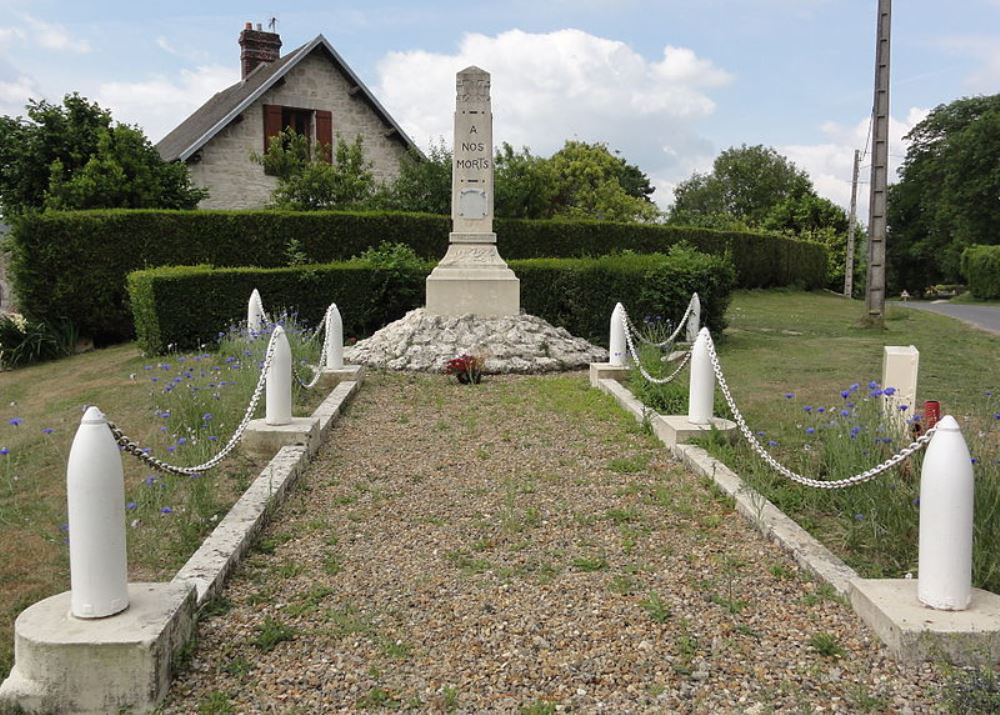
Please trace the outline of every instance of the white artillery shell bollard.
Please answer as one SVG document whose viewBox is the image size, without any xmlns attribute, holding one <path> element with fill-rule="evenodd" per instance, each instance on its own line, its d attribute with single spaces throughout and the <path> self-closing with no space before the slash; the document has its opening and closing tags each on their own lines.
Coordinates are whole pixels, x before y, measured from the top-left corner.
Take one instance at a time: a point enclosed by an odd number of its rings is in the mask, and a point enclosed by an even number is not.
<svg viewBox="0 0 1000 715">
<path fill-rule="evenodd" d="M 625 309 L 619 301 L 613 310 L 610 322 L 609 351 L 609 364 L 613 366 L 624 366 L 626 354 L 625 321 Z"/>
<path fill-rule="evenodd" d="M 252 292 L 248 302 L 247 317 L 247 326 L 248 332 L 252 335 L 259 334 L 263 328 L 264 316 L 264 312 L 261 299 L 258 291 L 255 287 Z"/>
<path fill-rule="evenodd" d="M 711 338 L 707 328 L 702 328 L 697 337 L 692 348 L 690 364 L 689 399 L 689 408 L 688 419 L 690 423 L 698 425 L 710 424 L 713 415 L 715 383 L 715 377 L 708 349 L 708 342 Z"/>
<path fill-rule="evenodd" d="M 102 413 L 92 405 L 86 411 L 72 443 L 67 468 L 67 488 L 72 615 L 79 618 L 99 618 L 117 614 L 128 607 L 124 479 L 120 451 Z"/>
<path fill-rule="evenodd" d="M 339 370 L 344 367 L 343 356 L 343 327 L 342 318 L 338 308 L 335 303 L 330 305 L 326 317 L 324 341 L 326 341 L 326 369 Z"/>
<path fill-rule="evenodd" d="M 918 600 L 931 608 L 943 610 L 965 610 L 971 601 L 972 549 L 973 531 L 974 477 L 970 454 L 956 420 L 949 415 L 940 420 L 925 454 L 921 473 L 920 496 L 918 572 Z"/>
<path fill-rule="evenodd" d="M 272 338 L 275 342 L 272 359 L 266 375 L 265 410 L 265 421 L 267 425 L 275 426 L 291 424 L 292 420 L 291 408 L 292 398 L 292 358 L 291 351 L 285 331 L 281 326 L 276 326 Z"/>
</svg>

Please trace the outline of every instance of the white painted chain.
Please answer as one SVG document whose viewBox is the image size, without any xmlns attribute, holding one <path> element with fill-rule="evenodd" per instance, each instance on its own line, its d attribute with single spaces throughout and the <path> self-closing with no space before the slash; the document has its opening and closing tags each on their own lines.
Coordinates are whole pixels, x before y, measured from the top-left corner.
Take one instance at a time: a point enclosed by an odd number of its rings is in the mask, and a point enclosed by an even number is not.
<svg viewBox="0 0 1000 715">
<path fill-rule="evenodd" d="M 241 422 L 227 443 L 210 459 L 202 464 L 191 467 L 180 467 L 166 463 L 148 453 L 137 443 L 127 436 L 111 420 L 107 423 L 118 445 L 126 452 L 159 471 L 182 476 L 193 476 L 213 468 L 223 461 L 234 448 L 242 437 L 255 411 L 266 384 L 266 376 L 272 362 L 276 343 L 273 332 L 266 350 L 264 359 L 255 389 Z"/>
<path fill-rule="evenodd" d="M 694 297 L 692 296 L 683 315 L 673 333 L 665 340 L 659 343 L 654 342 L 645 338 L 635 327 L 630 318 L 625 313 L 625 324 L 627 329 L 631 328 L 640 341 L 645 344 L 662 349 L 673 344 L 685 325 L 693 309 Z"/>
<path fill-rule="evenodd" d="M 297 382 L 303 389 L 310 390 L 319 382 L 326 361 L 327 351 L 327 344 L 325 339 L 322 344 L 317 366 L 308 365 L 313 372 L 312 378 L 307 382 L 303 381 L 296 369 L 292 371 Z M 332 303 L 326 310 L 322 319 L 320 325 L 307 342 L 313 342 L 320 334 L 324 334 L 328 317 L 333 307 Z"/>
<path fill-rule="evenodd" d="M 624 320 L 623 321 L 627 348 L 629 353 L 642 376 L 648 381 L 654 384 L 666 384 L 673 381 L 687 365 L 690 360 L 691 355 L 690 351 L 686 352 L 680 364 L 674 371 L 674 372 L 665 378 L 656 378 L 649 373 L 642 364 L 639 358 L 635 345 L 631 327 L 631 323 L 623 307 Z"/>
<path fill-rule="evenodd" d="M 936 431 L 936 427 L 932 427 L 913 442 L 879 465 L 858 474 L 839 480 L 818 480 L 802 476 L 782 465 L 766 451 L 750 430 L 744 418 L 736 406 L 722 372 L 720 363 L 715 349 L 714 342 L 709 334 L 707 344 L 710 359 L 720 388 L 741 432 L 755 452 L 773 469 L 790 480 L 811 487 L 830 490 L 844 488 L 869 481 L 907 458 L 927 445 Z"/>
</svg>

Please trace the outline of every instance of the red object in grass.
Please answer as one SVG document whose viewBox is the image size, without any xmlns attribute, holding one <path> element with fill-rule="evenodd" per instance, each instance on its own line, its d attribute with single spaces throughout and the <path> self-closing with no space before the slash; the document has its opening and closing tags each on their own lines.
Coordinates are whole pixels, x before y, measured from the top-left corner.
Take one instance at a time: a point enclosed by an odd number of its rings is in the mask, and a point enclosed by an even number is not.
<svg viewBox="0 0 1000 715">
<path fill-rule="evenodd" d="M 463 354 L 448 361 L 445 368 L 445 373 L 449 375 L 455 375 L 460 383 L 467 384 L 477 384 L 481 381 L 483 360 L 479 357 L 467 354 Z"/>
<path fill-rule="evenodd" d="M 932 401 L 925 401 L 924 414 L 927 429 L 934 427 L 941 417 L 941 409 L 939 401 Z"/>
</svg>

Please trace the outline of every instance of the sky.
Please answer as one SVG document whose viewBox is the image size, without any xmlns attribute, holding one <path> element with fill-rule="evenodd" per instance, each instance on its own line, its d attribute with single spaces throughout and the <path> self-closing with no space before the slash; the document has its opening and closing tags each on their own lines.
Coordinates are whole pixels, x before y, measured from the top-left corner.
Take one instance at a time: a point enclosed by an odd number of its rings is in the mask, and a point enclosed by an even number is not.
<svg viewBox="0 0 1000 715">
<path fill-rule="evenodd" d="M 495 139 L 548 157 L 569 139 L 603 143 L 648 174 L 657 188 L 654 197 L 664 209 L 671 203 L 673 187 L 696 172 L 707 172 L 720 151 L 743 144 L 772 146 L 809 174 L 818 192 L 846 208 L 849 202 L 853 150 L 865 148 L 872 103 L 876 0 L 506 0 L 499 2 L 411 0 L 261 2 L 254 0 L 88 1 L 0 0 L 0 115 L 22 115 L 28 97 L 56 102 L 74 90 L 112 111 L 116 120 L 141 126 L 153 142 L 160 139 L 214 93 L 239 80 L 238 34 L 247 21 L 266 25 L 274 17 L 286 53 L 322 33 L 417 144 L 451 143 L 455 72 L 473 64 L 491 72 Z M 934 107 L 961 97 L 1000 92 L 1000 0 L 908 0 L 894 4 L 892 19 L 890 158 L 893 171 L 906 153 L 903 136 Z M 866 218 L 867 182 L 859 187 L 859 218 Z"/>
</svg>

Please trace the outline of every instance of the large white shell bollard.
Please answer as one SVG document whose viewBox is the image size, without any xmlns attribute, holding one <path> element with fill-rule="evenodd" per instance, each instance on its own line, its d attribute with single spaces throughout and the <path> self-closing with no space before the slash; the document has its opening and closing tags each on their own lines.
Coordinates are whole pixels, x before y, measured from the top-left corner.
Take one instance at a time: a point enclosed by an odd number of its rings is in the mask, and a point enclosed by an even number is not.
<svg viewBox="0 0 1000 715">
<path fill-rule="evenodd" d="M 702 328 L 699 332 L 693 345 L 690 363 L 689 404 L 688 421 L 695 425 L 710 424 L 713 415 L 715 383 L 715 377 L 708 350 L 708 342 L 710 338 L 710 334 L 707 328 Z"/>
<path fill-rule="evenodd" d="M 266 374 L 265 411 L 265 424 L 273 426 L 287 425 L 292 422 L 291 406 L 292 402 L 292 358 L 290 346 L 283 327 L 276 325 L 272 338 L 275 342 L 274 350 L 271 363 Z"/>
<path fill-rule="evenodd" d="M 337 370 L 344 368 L 343 355 L 343 327 L 342 318 L 338 308 L 335 303 L 330 305 L 326 315 L 325 332 L 324 336 L 326 359 L 325 368 Z"/>
<path fill-rule="evenodd" d="M 697 293 L 693 293 L 690 302 L 691 311 L 688 318 L 686 330 L 686 341 L 693 344 L 697 338 L 700 328 L 701 306 L 699 297 Z"/>
<path fill-rule="evenodd" d="M 260 333 L 263 327 L 264 319 L 264 311 L 260 295 L 256 287 L 252 292 L 248 302 L 247 317 L 247 327 L 248 331 L 252 336 Z"/>
<path fill-rule="evenodd" d="M 117 614 L 128 607 L 124 479 L 120 451 L 101 411 L 92 405 L 86 411 L 72 443 L 67 469 L 67 490 L 71 592 L 71 615 L 80 618 L 99 618 Z"/>
<path fill-rule="evenodd" d="M 626 350 L 625 325 L 625 309 L 619 301 L 613 310 L 610 322 L 609 351 L 609 364 L 613 366 L 625 366 Z"/>
<path fill-rule="evenodd" d="M 974 476 L 970 454 L 956 420 L 950 414 L 937 422 L 937 430 L 927 448 L 921 472 L 920 497 L 918 573 L 918 600 L 926 605 L 941 610 L 964 610 L 969 606 L 971 595 L 974 485 Z"/>
</svg>

